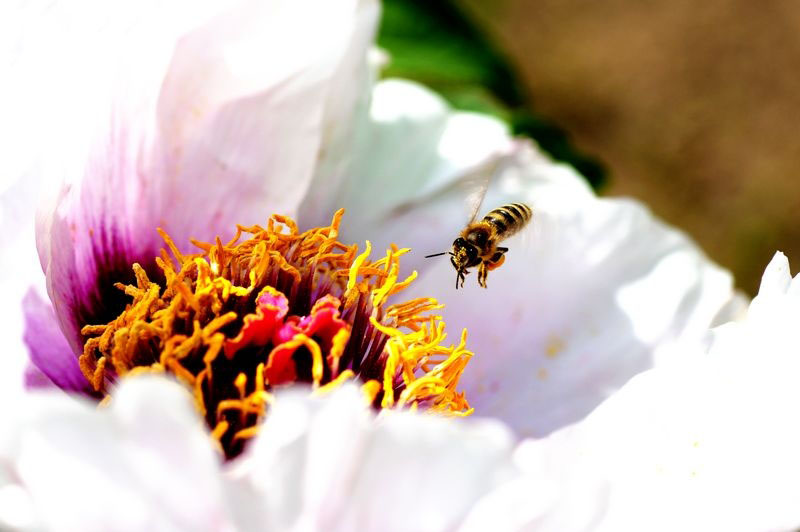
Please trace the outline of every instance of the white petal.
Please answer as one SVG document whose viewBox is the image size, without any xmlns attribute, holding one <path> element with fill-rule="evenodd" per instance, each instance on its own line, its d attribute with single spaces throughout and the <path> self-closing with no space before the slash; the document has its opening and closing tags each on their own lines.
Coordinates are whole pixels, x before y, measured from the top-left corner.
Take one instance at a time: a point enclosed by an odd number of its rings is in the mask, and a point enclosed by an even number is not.
<svg viewBox="0 0 800 532">
<path fill-rule="evenodd" d="M 0 527 L 4 530 L 24 531 L 25 530 L 36 530 L 41 528 L 41 524 L 36 519 L 34 503 L 30 495 L 25 489 L 18 485 L 10 482 L 5 476 L 3 471 L 0 471 Z"/>
<path fill-rule="evenodd" d="M 358 158 L 357 146 L 367 124 L 372 91 L 382 59 L 374 48 L 367 52 L 365 62 L 365 52 L 373 42 L 379 16 L 379 4 L 363 0 L 359 4 L 355 30 L 348 50 L 331 80 L 324 111 L 322 131 L 322 146 L 311 183 L 307 188 L 297 213 L 297 219 L 302 229 L 327 225 L 335 211 L 342 207 L 336 200 L 341 188 L 347 184 L 353 176 L 353 160 Z"/>
<path fill-rule="evenodd" d="M 781 252 L 777 252 L 766 268 L 762 278 L 759 290 L 759 296 L 766 297 L 773 295 L 783 295 L 788 290 L 792 280 L 789 269 L 789 262 L 787 257 Z"/>
<path fill-rule="evenodd" d="M 598 199 L 570 166 L 555 163 L 524 142 L 512 141 L 503 123 L 485 116 L 450 111 L 441 98 L 413 83 L 390 80 L 378 84 L 374 90 L 369 125 L 365 127 L 350 182 L 339 193 L 338 204 L 349 208 L 340 235 L 346 242 L 370 239 L 378 249 L 393 242 L 414 251 L 403 259 L 405 270 L 419 269 L 422 275 L 402 297 L 433 296 L 448 306 L 443 312 L 453 335 L 465 326 L 470 332 L 469 347 L 476 352 L 461 381 L 478 414 L 500 417 L 524 435 L 542 435 L 583 417 L 630 378 L 681 351 L 681 346 L 702 340 L 711 325 L 736 314 L 731 276 L 708 260 L 685 235 L 666 226 L 635 201 L 620 199 Z M 468 219 L 468 195 L 489 180 L 489 185 L 480 214 L 507 202 L 526 201 L 534 208 L 534 219 L 527 232 L 506 242 L 510 249 L 503 267 L 489 274 L 489 291 L 479 289 L 471 276 L 465 290 L 454 291 L 455 274 L 446 257 L 425 260 L 422 256 L 447 250 Z"/>
<path fill-rule="evenodd" d="M 366 83 L 355 75 L 366 70 L 367 54 L 377 20 L 377 5 L 374 1 L 304 2 L 293 1 L 251 2 L 180 40 L 159 101 L 160 145 L 168 167 L 157 169 L 162 178 L 175 181 L 172 199 L 183 203 L 165 205 L 167 213 L 175 207 L 186 213 L 199 206 L 205 212 L 214 233 L 235 231 L 232 223 L 262 223 L 273 211 L 294 216 L 311 180 L 321 151 L 336 150 L 339 146 L 328 146 L 350 123 L 350 114 Z M 187 195 L 185 186 L 194 183 L 199 176 L 208 176 L 208 185 Z M 195 234 L 195 222 L 177 234 Z"/>
<path fill-rule="evenodd" d="M 472 275 L 464 290 L 454 290 L 455 273 L 446 259 L 432 259 L 406 296 L 434 296 L 446 305 L 443 315 L 452 331 L 466 327 L 470 333 L 469 347 L 476 353 L 465 372 L 461 382 L 478 414 L 500 417 L 523 435 L 542 435 L 582 418 L 632 376 L 670 358 L 685 345 L 701 341 L 718 315 L 734 296 L 731 275 L 710 262 L 686 236 L 655 219 L 642 205 L 630 200 L 595 198 L 570 168 L 552 163 L 523 145 L 496 178 L 485 199 L 485 210 L 513 201 L 527 201 L 534 209 L 534 218 L 527 231 L 507 241 L 506 263 L 488 276 L 489 290 L 479 288 Z M 453 215 L 459 209 L 459 193 L 430 204 L 421 204 L 401 219 L 410 227 L 414 219 Z M 440 234 L 442 249 L 458 233 Z M 412 240 L 402 244 L 415 246 L 413 229 L 408 230 Z M 439 250 L 423 249 L 423 254 Z"/>
<path fill-rule="evenodd" d="M 235 223 L 263 223 L 272 212 L 293 215 L 312 178 L 324 141 L 337 138 L 337 128 L 365 82 L 350 77 L 367 59 L 367 50 L 376 22 L 377 6 L 372 0 L 333 3 L 291 0 L 265 3 L 247 0 L 230 4 L 211 2 L 106 2 L 13 6 L 1 14 L 27 31 L 9 40 L 14 67 L 12 90 L 25 96 L 23 106 L 29 113 L 15 113 L 9 131 L 34 122 L 42 132 L 35 140 L 38 169 L 51 182 L 66 181 L 64 186 L 51 185 L 54 197 L 42 211 L 39 227 L 39 252 L 48 275 L 48 288 L 62 327 L 76 352 L 81 346 L 78 329 L 104 312 L 105 290 L 129 270 L 131 262 L 150 263 L 163 244 L 154 229 L 161 225 L 182 248 L 189 248 L 188 238 L 212 239 L 219 233 L 224 240 L 235 231 Z"/>
<path fill-rule="evenodd" d="M 8 471 L 7 485 L 17 486 L 30 496 L 35 506 L 38 520 L 49 530 L 220 530 L 226 528 L 229 519 L 222 499 L 219 457 L 211 448 L 210 439 L 187 393 L 178 384 L 154 377 L 139 377 L 125 380 L 116 392 L 110 408 L 98 410 L 94 404 L 84 403 L 64 395 L 30 393 L 21 404 L 2 412 L 4 432 L 0 441 L 0 456 Z"/>
<path fill-rule="evenodd" d="M 527 482 L 537 489 L 549 488 L 552 498 L 549 508 L 515 522 L 519 528 L 534 527 L 538 530 L 772 530 L 795 529 L 800 523 L 798 475 L 800 468 L 797 452 L 800 441 L 800 429 L 795 421 L 800 403 L 800 359 L 797 355 L 800 344 L 800 301 L 791 294 L 777 294 L 753 303 L 746 320 L 717 328 L 709 351 L 671 366 L 657 368 L 638 376 L 583 421 L 539 441 L 528 441 L 517 452 L 518 463 L 528 471 Z M 494 508 L 524 504 L 527 498 L 506 492 L 506 499 L 495 498 Z M 782 277 L 788 274 L 788 264 L 781 258 Z"/>
<path fill-rule="evenodd" d="M 444 314 L 453 335 L 463 327 L 470 329 L 470 346 L 476 353 L 461 380 L 479 414 L 501 417 L 524 435 L 542 435 L 584 416 L 632 376 L 685 351 L 683 347 L 703 340 L 710 325 L 736 316 L 741 309 L 730 275 L 710 262 L 688 238 L 660 222 L 634 200 L 597 199 L 586 184 L 569 166 L 554 163 L 534 148 L 510 138 L 505 126 L 493 118 L 467 113 L 450 112 L 443 99 L 413 83 L 389 79 L 374 88 L 369 124 L 362 129 L 351 180 L 341 190 L 335 204 L 349 208 L 340 235 L 346 242 L 370 239 L 378 249 L 393 242 L 414 251 L 403 259 L 405 270 L 420 269 L 421 277 L 403 297 L 432 296 L 447 304 Z M 447 250 L 468 219 L 468 194 L 491 178 L 481 213 L 510 201 L 528 201 L 534 209 L 534 220 L 526 233 L 509 241 L 506 265 L 489 275 L 489 291 L 480 290 L 471 279 L 464 291 L 454 291 L 455 275 L 446 257 L 426 260 L 422 256 Z"/>
<path fill-rule="evenodd" d="M 341 230 L 341 238 L 347 242 L 360 242 L 369 238 L 378 249 L 387 248 L 392 241 L 404 246 L 409 243 L 421 248 L 422 241 L 432 247 L 441 235 L 456 233 L 468 215 L 465 205 L 441 205 L 435 201 L 438 191 L 445 189 L 469 172 L 489 172 L 494 155 L 508 152 L 512 145 L 505 126 L 493 118 L 470 113 L 450 113 L 446 104 L 440 97 L 416 84 L 400 80 L 386 80 L 377 84 L 373 91 L 368 121 L 356 132 L 355 150 L 349 170 L 350 177 L 330 199 L 328 207 L 319 218 L 313 218 L 317 224 L 327 223 L 330 209 L 345 207 L 347 212 Z M 413 205 L 422 200 L 428 201 L 425 211 L 415 210 L 413 219 L 401 214 L 408 205 Z M 409 258 L 403 264 L 411 270 L 422 264 L 421 254 Z"/>
<path fill-rule="evenodd" d="M 509 461 L 511 440 L 509 432 L 494 421 L 452 420 L 406 413 L 385 416 L 375 421 L 355 388 L 343 390 L 323 402 L 309 400 L 304 395 L 282 394 L 271 411 L 261 434 L 242 463 L 235 485 L 240 489 L 240 514 L 248 512 L 247 521 L 238 526 L 251 529 L 256 522 L 270 530 L 448 530 L 458 525 L 475 502 L 492 488 L 509 479 L 515 473 Z M 241 498 L 241 493 L 250 493 L 250 499 Z"/>
</svg>

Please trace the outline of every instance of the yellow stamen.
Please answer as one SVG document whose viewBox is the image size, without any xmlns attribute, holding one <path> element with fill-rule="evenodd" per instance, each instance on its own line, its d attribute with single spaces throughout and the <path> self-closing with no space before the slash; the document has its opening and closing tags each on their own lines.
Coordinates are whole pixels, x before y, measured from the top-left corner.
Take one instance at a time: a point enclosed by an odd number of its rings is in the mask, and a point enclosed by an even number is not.
<svg viewBox="0 0 800 532">
<path fill-rule="evenodd" d="M 339 373 L 339 362 L 350 336 L 350 332 L 346 329 L 342 329 L 337 332 L 333 339 L 332 345 L 329 356 L 329 362 L 333 376 Z"/>
<path fill-rule="evenodd" d="M 362 385 L 361 389 L 363 394 L 365 398 L 365 403 L 369 405 L 373 404 L 376 399 L 382 388 L 381 383 L 375 380 L 370 380 Z"/>
<path fill-rule="evenodd" d="M 234 436 L 234 440 L 250 439 L 258 434 L 260 427 L 256 426 L 252 426 L 239 430 Z"/>
<path fill-rule="evenodd" d="M 226 421 L 220 421 L 211 432 L 211 437 L 215 440 L 219 441 L 222 437 L 229 427 L 229 423 Z"/>
<path fill-rule="evenodd" d="M 336 241 L 344 210 L 336 211 L 330 226 L 300 233 L 294 220 L 275 214 L 265 226 L 237 226 L 235 237 L 226 243 L 216 237 L 213 242 L 192 241 L 200 253 L 182 254 L 171 237 L 159 229 L 166 246 L 154 260 L 165 278 L 164 287 L 150 280 L 141 265 L 133 264 L 135 283 L 115 285 L 132 299 L 123 312 L 109 323 L 87 325 L 81 330 L 86 339 L 78 365 L 96 391 L 104 393 L 106 384 L 115 378 L 149 372 L 170 373 L 191 389 L 196 406 L 212 429 L 212 436 L 229 456 L 236 455 L 236 444 L 253 436 L 272 401 L 274 388 L 297 379 L 310 380 L 316 395 L 325 395 L 349 381 L 359 379 L 365 399 L 373 407 L 423 409 L 463 416 L 471 411 L 463 395 L 455 387 L 471 354 L 465 347 L 466 335 L 457 346 L 444 347 L 444 324 L 440 316 L 430 314 L 443 306 L 429 297 L 386 306 L 388 301 L 417 278 L 417 271 L 401 280 L 400 257 L 410 250 L 392 245 L 378 261 L 370 261 L 372 243 L 366 240 L 364 252 Z M 321 296 L 338 305 L 336 317 L 325 315 L 295 316 L 296 309 L 311 309 Z M 351 337 L 357 318 L 361 334 L 372 336 Z M 317 323 L 311 327 L 304 332 L 302 323 Z M 295 299 L 302 290 L 304 299 Z"/>
<path fill-rule="evenodd" d="M 431 320 L 430 326 L 425 326 L 411 333 L 404 333 L 400 329 L 386 326 L 378 323 L 373 316 L 369 321 L 379 330 L 390 337 L 386 345 L 388 353 L 383 378 L 384 395 L 381 404 L 382 408 L 390 408 L 395 405 L 394 386 L 398 367 L 402 368 L 401 373 L 405 387 L 397 403 L 398 408 L 412 401 L 430 400 L 432 404 L 430 408 L 438 412 L 460 415 L 469 410 L 469 406 L 464 396 L 456 391 L 456 386 L 472 353 L 466 350 L 466 328 L 463 332 L 458 346 L 444 347 L 440 345 L 446 337 L 444 330 L 444 323 Z M 431 368 L 430 361 L 443 356 L 446 357 Z"/>
<path fill-rule="evenodd" d="M 384 282 L 383 286 L 373 292 L 373 305 L 377 306 L 382 304 L 388 296 L 390 291 L 394 288 L 398 275 L 398 271 L 399 269 L 397 264 L 392 264 L 391 269 L 388 276 Z"/>
<path fill-rule="evenodd" d="M 265 366 L 263 362 L 258 364 L 256 371 L 256 376 L 255 383 L 256 393 L 259 394 L 263 393 L 265 391 L 264 368 Z"/>
<path fill-rule="evenodd" d="M 245 394 L 245 388 L 247 381 L 247 376 L 243 373 L 239 373 L 239 374 L 233 383 L 239 392 L 239 396 L 244 400 Z"/>
<path fill-rule="evenodd" d="M 158 233 L 170 249 L 179 264 L 185 262 L 184 256 L 181 253 L 169 235 L 161 228 L 156 228 Z"/>
<path fill-rule="evenodd" d="M 347 290 L 351 291 L 355 288 L 357 279 L 361 268 L 367 259 L 371 252 L 371 245 L 370 241 L 366 241 L 365 251 L 358 256 L 349 271 L 348 275 Z"/>
<path fill-rule="evenodd" d="M 318 343 L 304 334 L 296 334 L 293 339 L 277 346 L 275 349 L 283 348 L 288 349 L 295 349 L 301 346 L 305 346 L 310 351 L 312 358 L 312 376 L 314 387 L 318 387 L 322 378 L 324 372 L 322 353 Z"/>
<path fill-rule="evenodd" d="M 314 391 L 314 396 L 323 396 L 328 394 L 338 388 L 344 383 L 349 380 L 355 378 L 355 374 L 352 370 L 348 369 L 344 371 L 336 378 L 323 386 L 320 387 Z"/>
</svg>

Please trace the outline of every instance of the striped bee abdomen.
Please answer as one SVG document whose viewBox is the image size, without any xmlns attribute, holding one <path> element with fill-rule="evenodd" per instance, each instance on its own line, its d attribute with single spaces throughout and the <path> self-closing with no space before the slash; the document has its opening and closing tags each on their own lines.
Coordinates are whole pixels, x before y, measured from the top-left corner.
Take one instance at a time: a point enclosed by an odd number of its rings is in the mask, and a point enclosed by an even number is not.
<svg viewBox="0 0 800 532">
<path fill-rule="evenodd" d="M 523 228 L 532 217 L 532 211 L 530 207 L 521 203 L 507 204 L 492 210 L 483 219 L 483 221 L 493 225 L 496 229 L 498 238 L 503 239 L 507 238 L 516 233 Z"/>
</svg>

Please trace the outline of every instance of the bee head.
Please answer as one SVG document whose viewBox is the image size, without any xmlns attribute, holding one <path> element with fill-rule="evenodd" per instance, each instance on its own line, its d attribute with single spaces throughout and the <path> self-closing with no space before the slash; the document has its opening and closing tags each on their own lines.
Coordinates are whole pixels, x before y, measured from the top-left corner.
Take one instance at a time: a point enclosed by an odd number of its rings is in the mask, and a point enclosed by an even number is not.
<svg viewBox="0 0 800 532">
<path fill-rule="evenodd" d="M 463 287 L 465 275 L 468 273 L 467 268 L 478 265 L 481 261 L 479 254 L 479 248 L 474 244 L 459 236 L 453 243 L 452 251 L 427 255 L 426 258 L 434 257 L 449 254 L 451 263 L 457 272 L 456 288 L 459 288 L 459 281 Z"/>
<path fill-rule="evenodd" d="M 479 262 L 478 251 L 477 247 L 460 236 L 454 241 L 451 256 L 451 262 L 457 271 L 462 271 L 468 267 L 474 266 Z"/>
</svg>

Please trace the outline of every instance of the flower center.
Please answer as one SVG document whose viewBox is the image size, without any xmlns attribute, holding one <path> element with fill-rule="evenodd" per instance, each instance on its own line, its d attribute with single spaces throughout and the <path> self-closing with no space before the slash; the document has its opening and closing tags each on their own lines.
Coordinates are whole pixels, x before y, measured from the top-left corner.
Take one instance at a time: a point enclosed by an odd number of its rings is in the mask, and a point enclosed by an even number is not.
<svg viewBox="0 0 800 532">
<path fill-rule="evenodd" d="M 330 226 L 299 232 L 294 220 L 274 214 L 265 227 L 238 227 L 236 235 L 228 244 L 191 241 L 201 251 L 189 255 L 181 253 L 167 234 L 158 230 L 172 254 L 163 249 L 156 261 L 165 278 L 164 287 L 150 280 L 141 265 L 133 264 L 136 285 L 115 285 L 133 300 L 117 318 L 104 325 L 86 325 L 81 332 L 87 338 L 79 365 L 94 389 L 105 395 L 110 383 L 119 377 L 143 371 L 171 373 L 192 390 L 196 405 L 229 459 L 241 453 L 245 441 L 255 434 L 277 387 L 299 382 L 310 384 L 315 394 L 324 394 L 348 380 L 360 380 L 366 400 L 376 408 L 417 408 L 458 415 L 472 413 L 463 393 L 456 392 L 457 382 L 472 353 L 466 350 L 466 329 L 457 345 L 445 346 L 444 321 L 430 312 L 442 307 L 432 297 L 387 305 L 387 300 L 408 286 L 416 276 L 416 272 L 399 282 L 399 258 L 410 250 L 392 246 L 383 258 L 370 262 L 370 242 L 363 253 L 336 240 L 343 210 L 337 211 Z"/>
</svg>

